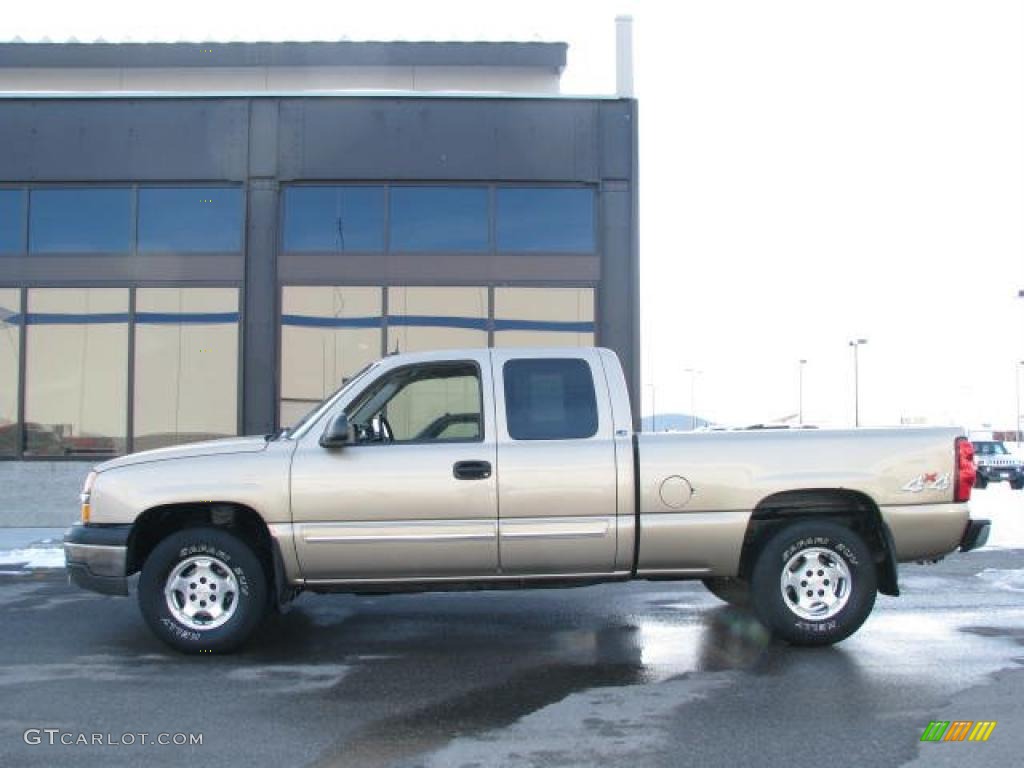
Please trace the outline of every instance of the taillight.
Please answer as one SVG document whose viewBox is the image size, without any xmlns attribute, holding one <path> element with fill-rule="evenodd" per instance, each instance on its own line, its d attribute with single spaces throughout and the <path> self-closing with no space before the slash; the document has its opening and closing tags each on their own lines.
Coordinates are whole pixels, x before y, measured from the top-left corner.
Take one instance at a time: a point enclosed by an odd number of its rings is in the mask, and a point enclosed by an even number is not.
<svg viewBox="0 0 1024 768">
<path fill-rule="evenodd" d="M 976 478 L 976 468 L 974 460 L 974 449 L 970 441 L 964 437 L 958 437 L 955 444 L 956 462 L 955 502 L 964 502 L 969 501 Z"/>
</svg>

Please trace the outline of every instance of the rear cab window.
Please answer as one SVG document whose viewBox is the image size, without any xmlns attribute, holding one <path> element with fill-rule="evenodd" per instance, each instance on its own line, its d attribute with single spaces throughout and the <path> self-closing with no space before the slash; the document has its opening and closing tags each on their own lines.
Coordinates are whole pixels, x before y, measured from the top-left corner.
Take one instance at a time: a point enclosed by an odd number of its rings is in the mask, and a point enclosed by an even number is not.
<svg viewBox="0 0 1024 768">
<path fill-rule="evenodd" d="M 532 358 L 506 361 L 503 367 L 507 430 L 513 440 L 553 440 L 586 439 L 594 436 L 598 429 L 598 414 L 594 382 L 590 367 L 585 360 L 577 358 Z"/>
</svg>

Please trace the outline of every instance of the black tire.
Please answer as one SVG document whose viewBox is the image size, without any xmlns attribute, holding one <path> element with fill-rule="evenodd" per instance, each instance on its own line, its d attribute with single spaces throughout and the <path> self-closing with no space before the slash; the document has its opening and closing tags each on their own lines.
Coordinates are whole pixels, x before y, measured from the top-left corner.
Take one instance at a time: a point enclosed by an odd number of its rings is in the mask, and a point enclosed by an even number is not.
<svg viewBox="0 0 1024 768">
<path fill-rule="evenodd" d="M 808 646 L 831 645 L 853 634 L 864 622 L 873 608 L 877 590 L 877 576 L 872 554 L 860 536 L 845 526 L 823 520 L 808 520 L 787 525 L 768 539 L 759 550 L 751 575 L 751 598 L 755 613 L 772 634 L 795 645 Z M 795 583 L 784 593 L 782 585 L 784 574 Z M 810 587 L 806 604 L 802 606 L 797 602 L 804 599 L 803 589 Z M 812 561 L 798 559 L 806 551 L 814 554 Z M 839 602 L 839 608 L 826 606 L 827 599 Z M 807 578 L 802 572 L 806 566 L 812 575 Z M 799 568 L 790 570 L 786 566 L 800 563 Z M 849 576 L 837 575 L 844 567 Z"/>
<path fill-rule="evenodd" d="M 151 630 L 168 645 L 185 653 L 226 653 L 238 648 L 255 630 L 265 615 L 268 602 L 268 590 L 264 567 L 249 545 L 227 531 L 211 528 L 190 528 L 171 534 L 157 545 L 145 561 L 139 581 L 138 598 L 142 613 Z M 221 607 L 228 616 L 222 625 L 207 629 L 189 626 L 173 613 L 168 601 L 182 595 L 165 597 L 165 585 L 179 564 L 201 555 L 228 587 L 220 592 Z M 218 594 L 211 591 L 188 596 L 192 598 L 205 596 L 213 607 Z M 188 580 L 189 569 L 197 566 L 189 565 L 184 572 L 184 580 Z M 199 577 L 192 586 L 199 586 Z M 224 564 L 230 573 L 224 573 Z M 196 619 L 203 621 L 201 613 Z M 225 597 L 229 593 L 235 597 Z"/>
<path fill-rule="evenodd" d="M 1010 481 L 1010 486 L 1012 490 L 1024 490 L 1024 478 L 1018 478 Z"/>
<path fill-rule="evenodd" d="M 984 489 L 988 486 L 988 481 L 985 477 L 977 473 L 974 485 L 975 489 Z"/>
<path fill-rule="evenodd" d="M 711 593 L 724 602 L 738 608 L 748 608 L 750 604 L 750 588 L 747 582 L 737 578 L 723 577 L 714 577 L 701 580 L 703 584 Z"/>
</svg>

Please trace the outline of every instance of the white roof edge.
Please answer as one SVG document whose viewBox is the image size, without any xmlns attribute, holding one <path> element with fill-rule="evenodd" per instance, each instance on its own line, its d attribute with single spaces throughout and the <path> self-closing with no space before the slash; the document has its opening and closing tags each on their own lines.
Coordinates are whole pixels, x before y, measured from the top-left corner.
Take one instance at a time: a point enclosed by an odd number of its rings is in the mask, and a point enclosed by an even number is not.
<svg viewBox="0 0 1024 768">
<path fill-rule="evenodd" d="M 313 97 L 392 98 L 450 98 L 576 100 L 619 100 L 624 98 L 613 93 L 590 94 L 584 93 L 509 92 L 495 91 L 420 91 L 398 90 L 347 90 L 321 90 L 215 91 L 6 91 L 0 90 L 0 99 L 77 99 L 178 98 L 257 98 L 261 97 L 278 98 Z"/>
</svg>

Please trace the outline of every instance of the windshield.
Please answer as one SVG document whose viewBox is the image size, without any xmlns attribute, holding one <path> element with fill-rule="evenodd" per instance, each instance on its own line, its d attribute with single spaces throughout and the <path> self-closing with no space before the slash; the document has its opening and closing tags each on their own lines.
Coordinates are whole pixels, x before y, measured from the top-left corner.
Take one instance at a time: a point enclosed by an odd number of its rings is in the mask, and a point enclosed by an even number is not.
<svg viewBox="0 0 1024 768">
<path fill-rule="evenodd" d="M 285 436 L 294 436 L 308 423 L 315 420 L 323 410 L 350 388 L 358 381 L 369 371 L 378 365 L 378 361 L 367 365 L 350 378 L 345 381 L 337 390 L 314 407 L 298 420 L 299 421 L 285 432 Z"/>
<path fill-rule="evenodd" d="M 1009 452 L 1002 443 L 994 442 L 982 442 L 978 443 L 975 443 L 975 453 L 978 455 L 990 456 L 991 455 L 1005 455 Z"/>
</svg>

